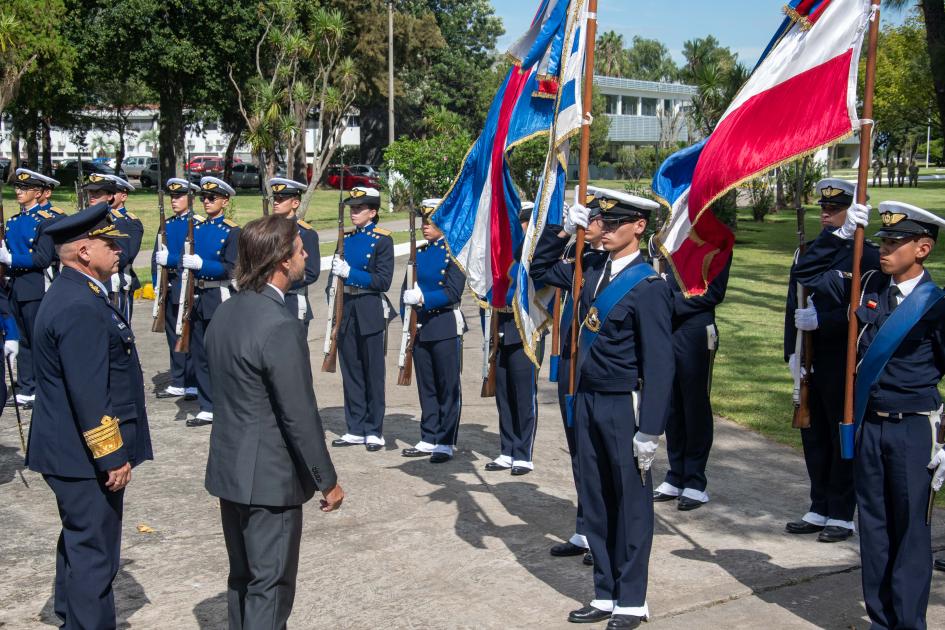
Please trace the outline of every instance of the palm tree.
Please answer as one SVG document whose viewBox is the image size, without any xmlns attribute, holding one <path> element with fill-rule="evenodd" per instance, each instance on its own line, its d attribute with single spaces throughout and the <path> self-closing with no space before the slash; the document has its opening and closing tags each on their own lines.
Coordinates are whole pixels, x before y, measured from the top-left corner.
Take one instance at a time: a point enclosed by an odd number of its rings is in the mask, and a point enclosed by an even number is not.
<svg viewBox="0 0 945 630">
<path fill-rule="evenodd" d="M 595 73 L 603 76 L 618 77 L 622 76 L 626 63 L 626 54 L 623 36 L 613 31 L 609 31 L 602 34 L 597 40 L 595 56 Z"/>
</svg>

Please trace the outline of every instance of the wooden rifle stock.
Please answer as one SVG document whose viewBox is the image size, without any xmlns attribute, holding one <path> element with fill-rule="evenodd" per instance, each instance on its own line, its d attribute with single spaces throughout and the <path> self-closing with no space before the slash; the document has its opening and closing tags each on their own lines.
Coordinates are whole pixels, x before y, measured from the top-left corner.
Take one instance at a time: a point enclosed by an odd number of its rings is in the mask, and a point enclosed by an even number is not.
<svg viewBox="0 0 945 630">
<path fill-rule="evenodd" d="M 398 386 L 411 386 L 412 376 L 413 352 L 417 331 L 417 306 L 406 306 L 409 311 L 408 324 L 404 331 L 405 339 L 402 340 L 403 355 L 398 377 Z M 416 234 L 416 216 L 412 203 L 410 209 L 410 257 L 408 263 L 408 274 L 409 282 L 408 289 L 413 288 L 417 281 L 416 259 L 417 255 Z"/>
<path fill-rule="evenodd" d="M 496 364 L 498 352 L 498 325 L 499 321 L 498 312 L 493 312 L 489 334 L 490 336 L 488 367 L 487 374 L 483 376 L 483 381 L 481 389 L 481 397 L 488 398 L 496 396 Z"/>
<path fill-rule="evenodd" d="M 334 286 L 330 291 L 329 303 L 332 308 L 330 315 L 329 326 L 325 346 L 325 354 L 322 366 L 322 371 L 332 373 L 336 372 L 338 336 L 343 316 L 344 300 L 344 279 L 335 275 L 331 280 Z M 344 252 L 344 202 L 339 200 L 338 221 L 338 233 L 335 254 L 335 258 L 343 258 Z M 341 189 L 338 196 L 342 197 Z"/>
<path fill-rule="evenodd" d="M 186 268 L 182 272 L 182 291 L 180 309 L 178 315 L 177 329 L 178 337 L 174 351 L 182 353 L 190 353 L 191 318 L 194 303 L 195 281 L 194 271 Z M 194 231 L 193 194 L 188 192 L 188 206 L 189 210 L 188 230 L 184 246 L 184 252 L 188 254 L 194 254 Z"/>
<path fill-rule="evenodd" d="M 798 389 L 798 395 L 795 404 L 791 427 L 798 429 L 806 429 L 810 427 L 810 383 L 813 353 L 813 332 L 797 330 L 797 334 L 801 336 L 799 346 L 801 353 L 796 358 L 801 371 Z M 805 158 L 798 167 L 797 179 L 795 183 L 795 204 L 799 242 L 798 255 L 803 255 L 806 249 L 805 220 L 805 211 L 801 201 L 806 173 L 806 169 L 809 158 Z M 797 294 L 797 308 L 805 308 L 809 307 L 807 289 L 800 285 Z"/>
<path fill-rule="evenodd" d="M 5 221 L 5 214 L 3 204 L 3 189 L 4 183 L 2 179 L 0 179 L 0 241 L 6 246 Z M 6 278 L 9 270 L 7 265 L 0 264 L 0 285 L 5 286 L 6 284 Z"/>
<path fill-rule="evenodd" d="M 153 317 L 152 332 L 163 333 L 166 329 L 166 308 L 169 283 L 167 266 L 159 266 L 154 308 L 152 313 Z M 164 190 L 159 188 L 158 193 L 158 200 L 160 220 L 157 243 L 159 251 L 161 247 L 166 247 L 167 242 L 166 233 L 166 216 L 164 202 Z"/>
</svg>

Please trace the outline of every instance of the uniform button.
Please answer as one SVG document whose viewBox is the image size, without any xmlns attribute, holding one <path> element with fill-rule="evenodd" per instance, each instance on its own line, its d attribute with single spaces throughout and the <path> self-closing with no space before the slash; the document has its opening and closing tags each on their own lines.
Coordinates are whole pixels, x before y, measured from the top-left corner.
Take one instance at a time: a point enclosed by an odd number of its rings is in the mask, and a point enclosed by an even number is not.
<svg viewBox="0 0 945 630">
<path fill-rule="evenodd" d="M 369 260 L 371 258 L 371 254 L 367 254 L 366 256 Z"/>
<path fill-rule="evenodd" d="M 445 282 L 441 281 L 439 282 L 438 283 L 439 286 L 443 286 Z"/>
<path fill-rule="evenodd" d="M 445 275 L 446 271 L 445 269 L 441 269 L 440 271 L 441 275 Z"/>
</svg>

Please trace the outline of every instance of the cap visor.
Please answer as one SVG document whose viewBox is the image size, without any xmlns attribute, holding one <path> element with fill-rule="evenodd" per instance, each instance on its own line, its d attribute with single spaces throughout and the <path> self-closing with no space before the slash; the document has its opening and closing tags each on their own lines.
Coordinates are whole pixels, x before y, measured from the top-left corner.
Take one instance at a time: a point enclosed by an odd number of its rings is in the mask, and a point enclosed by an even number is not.
<svg viewBox="0 0 945 630">
<path fill-rule="evenodd" d="M 927 235 L 909 232 L 905 232 L 883 229 L 874 234 L 874 238 L 883 238 L 897 240 L 901 240 L 912 237 L 927 236 Z"/>
<path fill-rule="evenodd" d="M 129 235 L 116 230 L 110 232 L 99 234 L 94 237 L 99 238 L 103 238 L 114 239 L 129 238 Z"/>
</svg>

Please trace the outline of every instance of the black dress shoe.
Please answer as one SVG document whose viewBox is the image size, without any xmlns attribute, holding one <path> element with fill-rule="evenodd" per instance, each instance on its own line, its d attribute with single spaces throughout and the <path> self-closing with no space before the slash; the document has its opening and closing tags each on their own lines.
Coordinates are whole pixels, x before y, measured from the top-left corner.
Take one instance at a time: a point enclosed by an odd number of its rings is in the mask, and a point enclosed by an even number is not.
<svg viewBox="0 0 945 630">
<path fill-rule="evenodd" d="M 349 442 L 341 438 L 337 438 L 331 441 L 331 445 L 334 447 L 340 447 L 353 446 L 360 445 L 360 443 Z"/>
<path fill-rule="evenodd" d="M 29 410 L 33 409 L 34 405 L 35 404 L 31 401 L 27 401 L 29 402 L 20 403 L 19 405 L 19 409 L 23 411 Z"/>
<path fill-rule="evenodd" d="M 185 394 L 183 398 L 184 401 L 196 401 L 199 397 L 195 394 Z"/>
<path fill-rule="evenodd" d="M 528 474 L 533 470 L 527 467 L 521 466 L 513 466 L 511 469 L 511 475 L 516 476 L 520 476 Z"/>
<path fill-rule="evenodd" d="M 572 623 L 594 623 L 602 621 L 611 617 L 611 612 L 607 611 L 603 611 L 592 606 L 588 605 L 580 609 L 569 612 L 568 621 Z"/>
<path fill-rule="evenodd" d="M 566 542 L 557 544 L 550 548 L 549 552 L 552 556 L 559 557 L 564 557 L 582 555 L 588 552 L 587 548 L 579 546 L 568 541 Z"/>
<path fill-rule="evenodd" d="M 375 452 L 381 450 L 383 447 L 383 445 L 375 443 L 369 443 L 365 445 L 365 447 L 368 452 Z"/>
<path fill-rule="evenodd" d="M 403 457 L 413 458 L 429 456 L 431 453 L 414 448 L 404 448 L 401 453 Z"/>
<path fill-rule="evenodd" d="M 673 495 L 662 493 L 663 492 L 653 491 L 653 502 L 667 502 L 676 500 L 679 498 L 678 495 Z"/>
<path fill-rule="evenodd" d="M 634 615 L 614 614 L 610 618 L 610 620 L 606 626 L 607 630 L 629 630 L 634 629 L 640 626 L 644 618 Z"/>
<path fill-rule="evenodd" d="M 505 471 L 509 470 L 510 466 L 504 466 L 493 461 L 489 462 L 485 465 L 485 470 L 490 472 L 499 471 Z"/>
<path fill-rule="evenodd" d="M 680 496 L 677 505 L 677 509 L 681 511 L 689 511 L 697 509 L 703 506 L 704 502 L 684 496 Z"/>
<path fill-rule="evenodd" d="M 836 526 L 826 526 L 820 533 L 818 537 L 818 542 L 831 543 L 844 541 L 852 536 L 853 530 L 847 528 Z"/>
<path fill-rule="evenodd" d="M 825 527 L 811 524 L 803 520 L 801 521 L 795 521 L 787 523 L 785 529 L 787 533 L 794 534 L 810 534 L 822 531 Z"/>
<path fill-rule="evenodd" d="M 945 571 L 945 559 L 943 559 L 939 558 L 934 561 L 933 566 L 935 570 L 944 571 Z"/>
<path fill-rule="evenodd" d="M 435 464 L 444 463 L 451 460 L 452 456 L 446 453 L 436 452 L 431 454 L 429 459 L 430 463 Z"/>
<path fill-rule="evenodd" d="M 593 566 L 594 562 L 592 553 L 589 551 L 584 554 L 582 561 L 583 564 L 589 566 Z"/>
<path fill-rule="evenodd" d="M 185 424 L 188 427 L 199 427 L 208 425 L 212 424 L 212 420 L 202 419 L 204 418 L 188 418 Z"/>
</svg>

